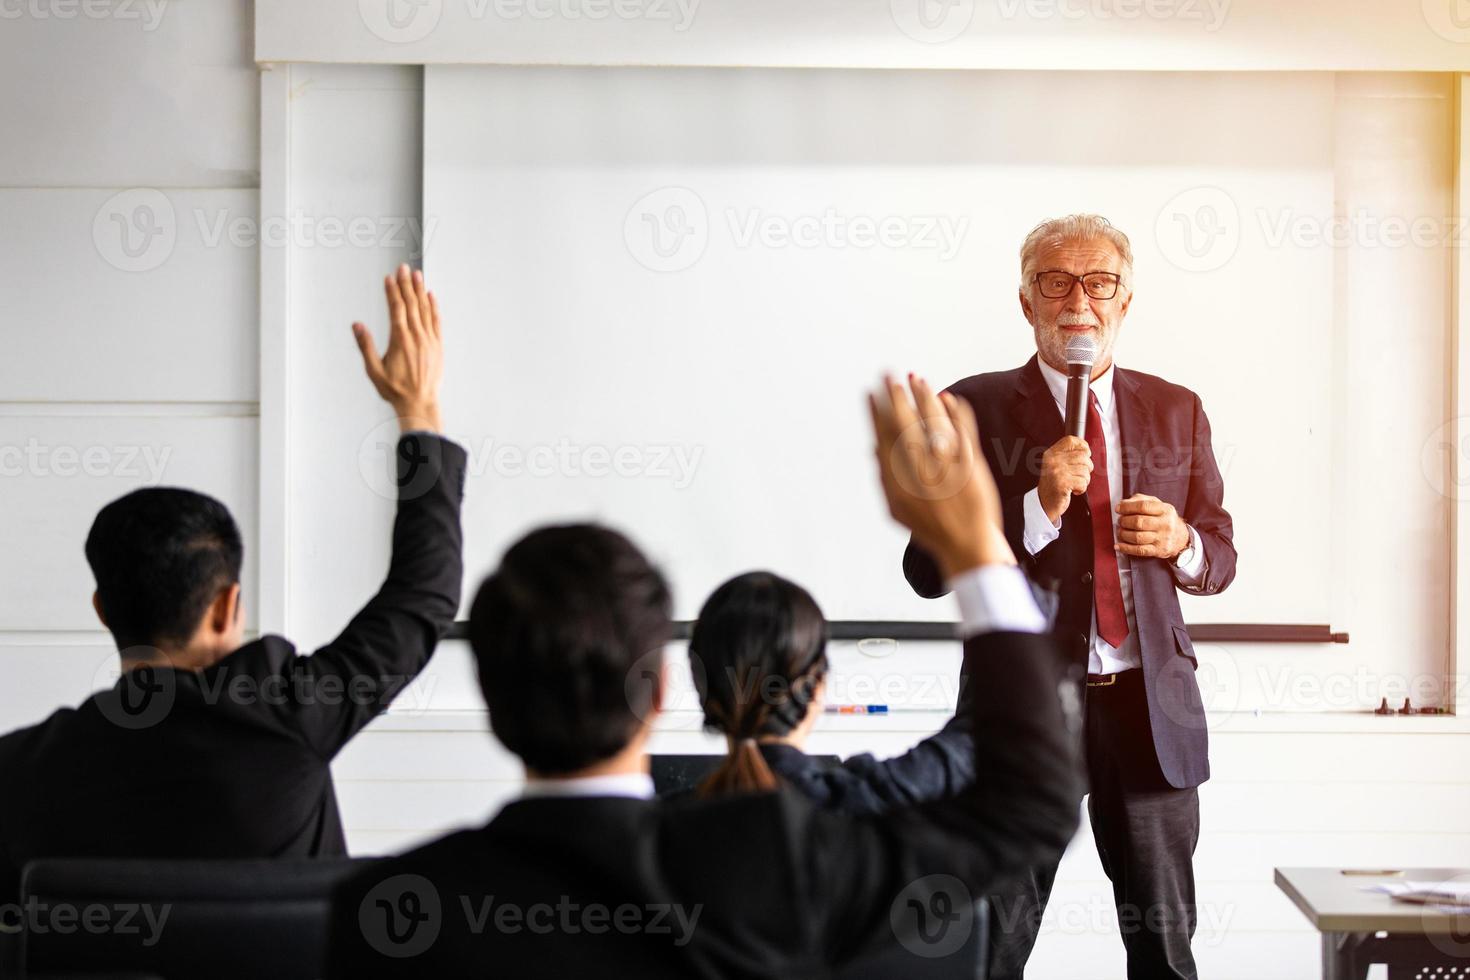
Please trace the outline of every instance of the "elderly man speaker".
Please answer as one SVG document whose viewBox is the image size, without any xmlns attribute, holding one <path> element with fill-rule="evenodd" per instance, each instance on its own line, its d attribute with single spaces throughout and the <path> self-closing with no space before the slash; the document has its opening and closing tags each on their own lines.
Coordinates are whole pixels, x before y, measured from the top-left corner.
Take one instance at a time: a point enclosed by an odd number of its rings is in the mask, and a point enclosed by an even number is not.
<svg viewBox="0 0 1470 980">
<path fill-rule="evenodd" d="M 1057 590 L 1056 631 L 1086 664 L 1086 754 L 1090 784 L 1088 811 L 1099 855 L 1112 884 L 1131 978 L 1196 977 L 1190 945 L 1196 921 L 1192 858 L 1200 830 L 1197 787 L 1208 778 L 1207 732 L 1192 643 L 1182 618 L 1177 590 L 1205 596 L 1224 590 L 1235 576 L 1236 553 L 1206 416 L 1198 395 L 1160 378 L 1115 366 L 1112 354 L 1133 295 L 1132 251 L 1127 237 L 1100 216 L 1074 215 L 1042 222 L 1021 246 L 1020 305 L 1034 332 L 1037 354 L 1018 369 L 973 375 L 949 387 L 975 408 L 983 450 L 1003 496 L 1005 534 L 1036 580 Z M 993 977 L 1019 976 L 1033 944 L 1055 871 L 1037 867 L 1010 892 L 994 895 Z M 1089 392 L 1080 390 L 1089 372 L 1079 372 L 1075 416 L 1083 437 L 1065 433 L 1069 343 L 1073 351 L 1094 349 Z M 905 576 L 919 595 L 942 595 L 943 582 L 930 556 L 911 542 L 904 558 Z"/>
</svg>

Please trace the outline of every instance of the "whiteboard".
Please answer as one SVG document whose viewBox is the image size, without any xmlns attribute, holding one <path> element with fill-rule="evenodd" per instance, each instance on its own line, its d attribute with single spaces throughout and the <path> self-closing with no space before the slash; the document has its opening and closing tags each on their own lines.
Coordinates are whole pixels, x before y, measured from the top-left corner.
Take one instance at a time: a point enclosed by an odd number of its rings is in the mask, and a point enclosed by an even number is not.
<svg viewBox="0 0 1470 980">
<path fill-rule="evenodd" d="M 1271 235 L 1273 224 L 1250 216 L 1331 215 L 1334 185 L 1332 76 L 780 70 L 430 66 L 425 71 L 423 190 L 426 270 L 449 320 L 446 416 L 472 456 L 466 523 L 471 581 L 527 529 L 551 521 L 596 519 L 626 530 L 665 566 L 675 584 L 677 615 L 688 619 L 718 582 L 750 568 L 770 568 L 809 587 L 830 619 L 950 619 L 952 608 L 913 596 L 899 570 L 905 535 L 888 519 L 875 483 L 863 396 L 884 369 L 920 371 L 937 383 L 1021 365 L 1035 350 L 1016 298 L 1019 242 L 1040 218 L 1076 211 L 1103 212 L 1132 237 L 1138 288 L 1117 354 L 1119 365 L 1161 374 L 1200 393 L 1210 414 L 1239 539 L 1295 543 L 1291 555 L 1255 554 L 1251 574 L 1192 620 L 1327 622 L 1331 551 L 1295 546 L 1328 539 L 1327 509 L 1282 509 L 1276 496 L 1282 486 L 1327 486 L 1330 463 L 1331 377 L 1298 369 L 1332 346 L 1333 254 Z M 1180 209 L 1197 220 L 1206 206 L 1235 229 L 1225 262 L 1190 254 L 1173 223 Z"/>
</svg>

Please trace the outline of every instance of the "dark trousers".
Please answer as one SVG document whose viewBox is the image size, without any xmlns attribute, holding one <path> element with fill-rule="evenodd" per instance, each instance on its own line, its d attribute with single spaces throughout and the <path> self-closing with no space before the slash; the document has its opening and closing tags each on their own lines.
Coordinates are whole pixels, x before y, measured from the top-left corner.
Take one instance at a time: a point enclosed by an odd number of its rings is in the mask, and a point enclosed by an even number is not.
<svg viewBox="0 0 1470 980">
<path fill-rule="evenodd" d="M 1141 670 L 1124 671 L 1113 685 L 1086 688 L 1085 746 L 1089 780 L 1088 814 L 1102 865 L 1112 883 L 1129 980 L 1194 979 L 1198 976 L 1190 947 L 1197 921 L 1192 860 L 1200 829 L 1197 789 L 1172 788 L 1159 770 L 1150 727 Z M 1019 980 L 1032 948 L 1057 870 L 1054 864 L 1008 881 L 991 895 L 990 980 Z"/>
<path fill-rule="evenodd" d="M 1041 867 L 1035 867 L 995 888 L 987 897 L 989 905 L 989 936 L 987 980 L 1022 980 L 1025 966 L 1036 941 L 1042 916 L 1057 872 L 1056 863 Z"/>
<path fill-rule="evenodd" d="M 1089 776 L 1088 812 L 1102 866 L 1112 882 L 1130 980 L 1145 978 L 1197 978 L 1190 944 L 1197 922 L 1192 859 L 1198 840 L 1200 826 L 1197 788 L 1175 789 L 1168 784 L 1159 769 L 1148 720 L 1148 709 L 1141 670 L 1128 670 L 1111 686 L 1086 688 L 1086 751 Z"/>
</svg>

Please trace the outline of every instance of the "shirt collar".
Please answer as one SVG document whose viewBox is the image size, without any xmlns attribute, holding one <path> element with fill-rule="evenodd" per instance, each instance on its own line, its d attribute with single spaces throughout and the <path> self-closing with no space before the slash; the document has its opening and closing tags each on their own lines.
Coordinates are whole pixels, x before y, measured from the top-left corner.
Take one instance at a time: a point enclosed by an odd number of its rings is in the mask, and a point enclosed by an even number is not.
<svg viewBox="0 0 1470 980">
<path fill-rule="evenodd" d="M 637 799 L 652 799 L 655 795 L 655 787 L 651 776 L 646 773 L 624 773 L 619 774 L 563 779 L 528 779 L 522 791 L 522 798 L 553 797 L 625 797 Z"/>
<path fill-rule="evenodd" d="M 1110 364 L 1106 371 L 1091 382 L 1091 389 L 1098 399 L 1101 414 L 1106 415 L 1112 413 L 1114 398 L 1114 364 Z M 1067 383 L 1067 376 L 1054 368 L 1038 355 L 1037 361 L 1044 379 L 1058 406 L 1065 412 Z"/>
</svg>

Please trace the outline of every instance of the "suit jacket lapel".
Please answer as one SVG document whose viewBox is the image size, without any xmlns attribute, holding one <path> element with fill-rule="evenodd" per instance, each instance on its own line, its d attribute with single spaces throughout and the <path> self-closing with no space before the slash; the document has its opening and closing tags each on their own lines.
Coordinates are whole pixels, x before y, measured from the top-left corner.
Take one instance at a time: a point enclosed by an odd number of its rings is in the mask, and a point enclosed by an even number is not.
<svg viewBox="0 0 1470 980">
<path fill-rule="evenodd" d="M 1148 490 L 1138 487 L 1138 474 L 1149 440 L 1152 423 L 1152 411 L 1147 401 L 1140 396 L 1139 383 L 1131 371 L 1114 369 L 1114 397 L 1122 444 L 1123 499 Z"/>
<path fill-rule="evenodd" d="M 1019 372 L 1016 385 L 1016 399 L 1011 408 L 1012 417 L 1031 440 L 1043 447 L 1049 447 L 1062 437 L 1064 429 L 1063 422 L 1051 392 L 1042 376 L 1037 356 L 1033 356 Z"/>
</svg>

